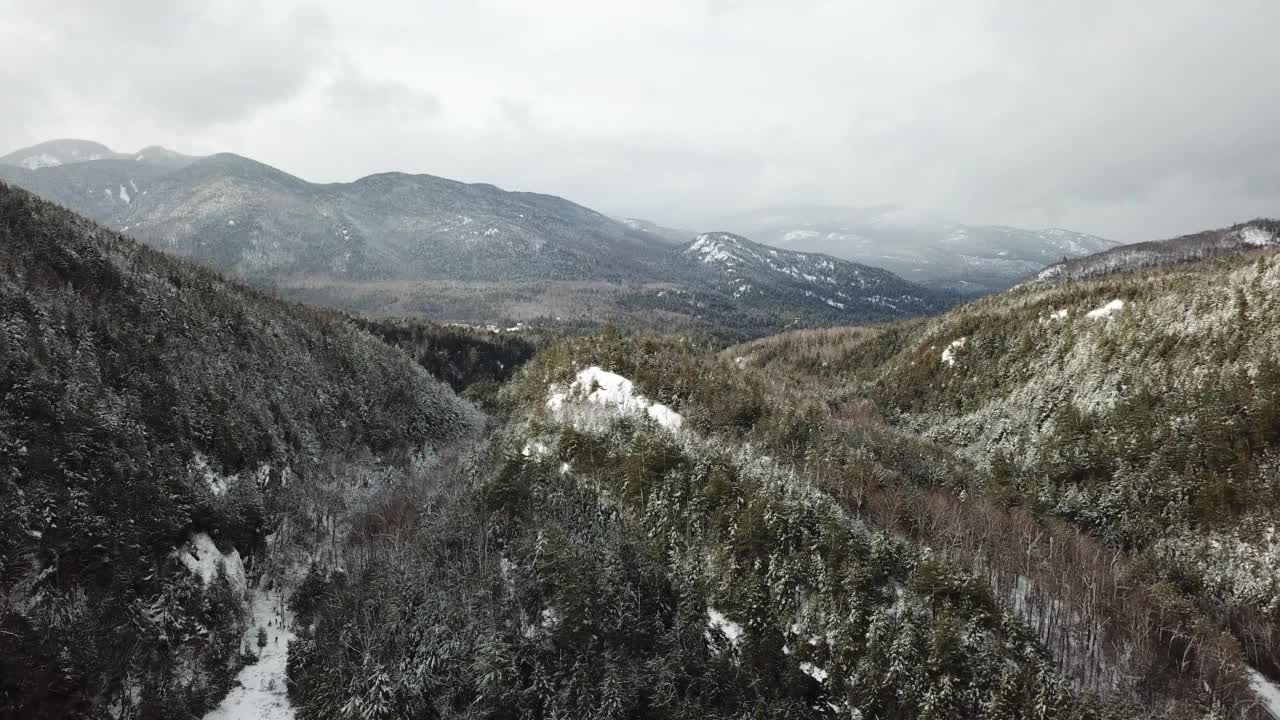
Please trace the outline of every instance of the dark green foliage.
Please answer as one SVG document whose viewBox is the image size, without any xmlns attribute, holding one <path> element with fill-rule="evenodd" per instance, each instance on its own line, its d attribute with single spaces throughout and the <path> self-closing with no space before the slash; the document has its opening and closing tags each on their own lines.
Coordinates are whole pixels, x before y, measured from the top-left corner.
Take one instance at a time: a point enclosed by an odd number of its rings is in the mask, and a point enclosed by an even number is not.
<svg viewBox="0 0 1280 720">
<path fill-rule="evenodd" d="M 389 343 L 406 351 L 433 376 L 447 383 L 459 394 L 472 388 L 483 397 L 490 397 L 497 387 L 506 381 L 534 355 L 536 345 L 524 336 L 510 332 L 498 332 L 455 326 L 444 326 L 411 319 L 385 320 L 358 320 L 365 329 Z"/>
</svg>

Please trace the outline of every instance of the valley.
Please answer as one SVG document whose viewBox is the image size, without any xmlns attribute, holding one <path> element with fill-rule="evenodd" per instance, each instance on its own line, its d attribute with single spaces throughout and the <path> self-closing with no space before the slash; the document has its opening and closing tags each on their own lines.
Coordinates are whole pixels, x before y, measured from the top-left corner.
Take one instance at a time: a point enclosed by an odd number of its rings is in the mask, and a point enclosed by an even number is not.
<svg viewBox="0 0 1280 720">
<path fill-rule="evenodd" d="M 1280 98 L 1265 81 L 1280 64 L 1280 3 L 1261 0 L 1091 2 L 645 2 L 20 2 L 0 3 L 0 491 L 0 720 L 1280 720 Z"/>
<path fill-rule="evenodd" d="M 4 274 L 0 436 L 7 498 L 0 528 L 0 651 L 5 709 L 19 717 L 389 718 L 402 717 L 837 717 L 1272 718 L 1280 673 L 1277 434 L 1280 384 L 1275 318 L 1280 258 L 1261 238 L 1270 220 L 1204 234 L 1204 253 L 1178 238 L 1122 265 L 1111 251 L 1075 264 L 1106 272 L 1055 272 L 1003 292 L 954 306 L 885 270 L 757 244 L 733 233 L 706 233 L 662 251 L 688 282 L 538 280 L 525 283 L 292 275 L 266 286 L 303 306 L 155 249 L 18 189 L 0 185 Z M 753 314 L 714 308 L 761 288 L 770 299 Z M 623 289 L 652 319 L 601 309 Z M 422 320 L 450 303 L 473 308 L 460 324 Z M 555 323 L 533 308 L 557 298 Z M 884 322 L 847 325 L 848 314 Z"/>
</svg>

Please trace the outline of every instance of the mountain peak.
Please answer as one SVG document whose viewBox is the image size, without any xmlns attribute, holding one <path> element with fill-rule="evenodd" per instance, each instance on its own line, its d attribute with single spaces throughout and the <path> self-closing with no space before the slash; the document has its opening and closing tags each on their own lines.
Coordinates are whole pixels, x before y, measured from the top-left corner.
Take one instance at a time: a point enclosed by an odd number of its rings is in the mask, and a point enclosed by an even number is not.
<svg viewBox="0 0 1280 720">
<path fill-rule="evenodd" d="M 706 263 L 741 261 L 740 253 L 742 249 L 756 244 L 741 236 L 728 232 L 719 231 L 700 234 L 692 241 L 684 251 L 686 255 L 697 258 Z"/>
<path fill-rule="evenodd" d="M 12 165 L 32 170 L 100 159 L 117 157 L 119 155 L 103 144 L 88 140 L 66 138 L 47 141 L 26 148 L 22 148 L 0 158 L 0 164 Z"/>
</svg>

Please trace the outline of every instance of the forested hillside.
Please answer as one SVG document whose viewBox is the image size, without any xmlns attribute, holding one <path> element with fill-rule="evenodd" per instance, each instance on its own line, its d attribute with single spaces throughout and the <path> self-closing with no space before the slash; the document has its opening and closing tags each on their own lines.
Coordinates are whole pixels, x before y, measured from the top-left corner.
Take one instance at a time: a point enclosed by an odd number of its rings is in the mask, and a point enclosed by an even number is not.
<svg viewBox="0 0 1280 720">
<path fill-rule="evenodd" d="M 1256 253 L 1065 283 L 1055 287 L 1031 286 L 964 306 L 936 318 L 851 333 L 838 345 L 799 335 L 783 336 L 729 351 L 742 365 L 780 376 L 809 378 L 832 388 L 826 403 L 832 417 L 852 408 L 956 453 L 974 466 L 975 473 L 937 478 L 955 491 L 1027 513 L 1042 523 L 1064 523 L 1103 544 L 1103 557 L 1130 558 L 1162 602 L 1161 617 L 1195 612 L 1224 631 L 1222 642 L 1206 636 L 1187 645 L 1189 654 L 1209 646 L 1237 646 L 1264 675 L 1280 678 L 1280 550 L 1275 529 L 1280 518 L 1280 475 L 1275 462 L 1280 436 L 1280 328 L 1276 321 L 1280 256 Z M 1033 583 L 1061 603 L 1066 618 L 1096 616 L 1122 627 L 1099 600 L 1099 589 L 1132 586 L 1117 563 L 1064 559 L 1055 576 Z M 1052 537 L 1038 530 L 1021 542 L 1038 544 Z"/>
<path fill-rule="evenodd" d="M 28 194 L 0 184 L 0 716 L 17 718 L 188 717 L 199 714 L 223 694 L 242 661 L 241 634 L 249 586 L 269 582 L 267 540 L 315 535 L 334 513 L 322 511 L 323 496 L 338 504 L 358 476 L 364 485 L 473 431 L 479 415 L 405 356 L 339 315 L 284 303 L 152 250 Z"/>
<path fill-rule="evenodd" d="M 1045 268 L 1035 275 L 1033 282 L 1051 284 L 1110 274 L 1239 254 L 1280 244 L 1280 220 L 1256 219 L 1226 228 L 1201 232 L 1170 239 L 1124 245 L 1081 257 L 1066 259 Z"/>
<path fill-rule="evenodd" d="M 444 716 L 755 717 L 1263 717 L 1244 650 L 1213 610 L 1196 604 L 1143 555 L 1114 545 L 990 488 L 988 469 L 928 438 L 885 424 L 866 400 L 831 401 L 823 379 L 843 354 L 884 341 L 885 330 L 812 331 L 723 353 L 688 342 L 599 334 L 545 346 L 500 394 L 504 424 L 467 465 L 448 479 L 386 500 L 360 544 L 360 563 L 338 578 L 317 574 L 295 601 L 313 625 L 303 636 L 289 673 L 303 718 L 333 717 L 343 706 Z"/>
</svg>

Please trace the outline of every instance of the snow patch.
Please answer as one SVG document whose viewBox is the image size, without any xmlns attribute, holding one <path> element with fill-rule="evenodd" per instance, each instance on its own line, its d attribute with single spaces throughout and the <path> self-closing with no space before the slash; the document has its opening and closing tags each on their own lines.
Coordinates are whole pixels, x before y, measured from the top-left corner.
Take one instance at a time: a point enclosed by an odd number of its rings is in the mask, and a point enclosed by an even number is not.
<svg viewBox="0 0 1280 720">
<path fill-rule="evenodd" d="M 124 185 L 120 185 L 118 195 L 121 200 L 126 203 L 131 203 L 131 197 Z"/>
<path fill-rule="evenodd" d="M 41 153 L 24 158 L 17 163 L 22 167 L 29 170 L 35 170 L 47 167 L 54 167 L 62 165 L 62 162 L 56 157 L 47 153 Z"/>
<path fill-rule="evenodd" d="M 730 620 L 723 614 L 713 607 L 708 606 L 707 611 L 708 619 L 707 623 L 708 631 L 707 635 L 710 640 L 712 636 L 711 631 L 720 631 L 733 647 L 737 648 L 743 635 L 743 629 L 741 625 Z"/>
<path fill-rule="evenodd" d="M 956 352 L 967 344 L 967 337 L 962 337 L 951 342 L 941 353 L 941 362 L 949 367 L 955 365 L 956 359 Z"/>
<path fill-rule="evenodd" d="M 690 254 L 700 255 L 702 262 L 709 264 L 716 262 L 728 262 L 736 259 L 735 255 L 725 247 L 725 242 L 710 234 L 705 234 L 697 237 L 687 251 Z"/>
<path fill-rule="evenodd" d="M 239 592 L 243 592 L 246 587 L 246 577 L 242 560 L 237 550 L 233 549 L 226 553 L 220 553 L 211 537 L 206 533 L 195 533 L 187 545 L 174 551 L 175 556 L 196 576 L 207 586 L 217 577 L 218 568 L 223 568 L 232 587 Z"/>
<path fill-rule="evenodd" d="M 1258 697 L 1262 704 L 1272 716 L 1280 718 L 1280 688 L 1252 667 L 1246 669 L 1249 676 L 1251 689 Z"/>
<path fill-rule="evenodd" d="M 1256 226 L 1250 225 L 1238 231 L 1238 237 L 1243 244 L 1253 246 L 1267 246 L 1276 244 L 1280 238 L 1273 234 L 1263 229 Z"/>
<path fill-rule="evenodd" d="M 829 678 L 829 673 L 822 668 L 810 662 L 801 662 L 799 666 L 801 671 L 808 675 L 820 683 L 824 683 Z"/>
<path fill-rule="evenodd" d="M 592 366 L 579 372 L 575 380 L 563 391 L 552 385 L 546 405 L 553 413 L 559 415 L 565 410 L 566 401 L 579 398 L 590 404 L 614 409 L 622 415 L 635 416 L 646 415 L 668 431 L 677 432 L 682 428 L 683 417 L 665 404 L 653 402 L 635 391 L 634 384 L 623 376 Z"/>
<path fill-rule="evenodd" d="M 236 479 L 236 476 L 224 476 L 218 473 L 211 468 L 206 457 L 202 453 L 196 452 L 189 464 L 192 469 L 201 475 L 210 491 L 216 496 L 224 494 L 228 489 L 232 480 Z"/>
<path fill-rule="evenodd" d="M 1122 310 L 1125 306 L 1125 302 L 1119 299 L 1115 299 L 1100 307 L 1092 310 L 1086 313 L 1086 317 L 1091 320 L 1104 319 Z"/>
</svg>

